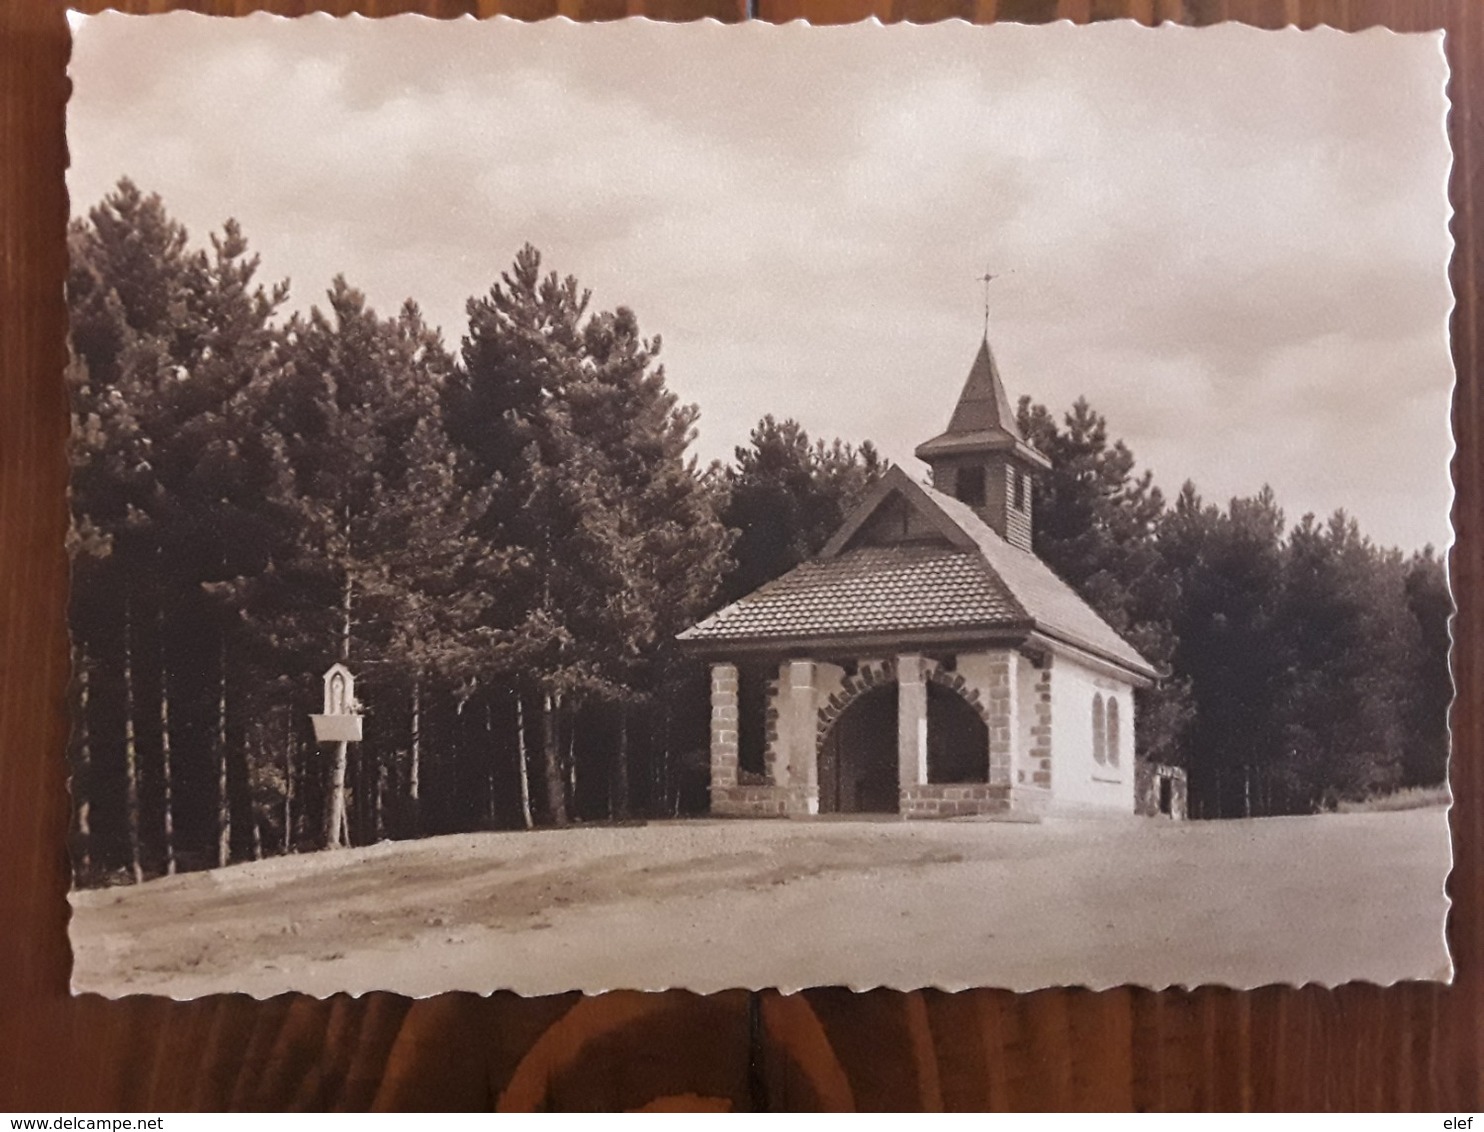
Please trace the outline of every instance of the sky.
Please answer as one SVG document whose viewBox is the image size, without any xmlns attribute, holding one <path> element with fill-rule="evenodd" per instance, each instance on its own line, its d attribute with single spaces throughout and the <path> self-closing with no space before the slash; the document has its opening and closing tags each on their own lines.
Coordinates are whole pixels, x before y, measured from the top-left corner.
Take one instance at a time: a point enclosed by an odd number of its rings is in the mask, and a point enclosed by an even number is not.
<svg viewBox="0 0 1484 1132">
<path fill-rule="evenodd" d="M 124 175 L 161 197 L 199 243 L 234 216 L 262 259 L 262 278 L 291 280 L 291 308 L 308 309 L 341 272 L 386 314 L 412 296 L 455 346 L 464 332 L 466 299 L 486 293 L 526 241 L 542 250 L 545 265 L 592 288 L 595 308 L 631 307 L 646 335 L 660 335 L 669 385 L 701 410 L 698 457 L 728 459 L 763 413 L 798 419 L 814 436 L 874 441 L 891 459 L 921 473 L 911 449 L 945 427 L 985 329 L 985 270 L 1000 274 L 989 286 L 989 336 L 1012 401 L 1025 393 L 1060 414 L 1084 395 L 1170 496 L 1189 478 L 1215 503 L 1272 485 L 1290 520 L 1345 507 L 1376 541 L 1408 549 L 1451 543 L 1448 168 L 1441 38 L 1388 33 L 1094 25 L 746 26 L 393 19 L 103 15 L 75 19 L 69 133 L 72 210 L 82 215 Z"/>
</svg>

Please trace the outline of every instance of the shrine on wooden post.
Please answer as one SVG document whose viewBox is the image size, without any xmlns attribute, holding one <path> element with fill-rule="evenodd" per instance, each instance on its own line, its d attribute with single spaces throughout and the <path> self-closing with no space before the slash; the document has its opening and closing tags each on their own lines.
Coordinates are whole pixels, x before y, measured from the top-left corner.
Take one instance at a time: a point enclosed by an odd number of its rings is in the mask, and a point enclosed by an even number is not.
<svg viewBox="0 0 1484 1132">
<path fill-rule="evenodd" d="M 348 758 L 348 743 L 362 741 L 362 716 L 354 691 L 354 676 L 343 663 L 335 663 L 324 674 L 324 697 L 322 714 L 311 714 L 316 742 L 335 743 L 326 810 L 325 843 L 327 848 L 337 848 L 349 842 L 345 808 L 345 781 Z"/>
</svg>

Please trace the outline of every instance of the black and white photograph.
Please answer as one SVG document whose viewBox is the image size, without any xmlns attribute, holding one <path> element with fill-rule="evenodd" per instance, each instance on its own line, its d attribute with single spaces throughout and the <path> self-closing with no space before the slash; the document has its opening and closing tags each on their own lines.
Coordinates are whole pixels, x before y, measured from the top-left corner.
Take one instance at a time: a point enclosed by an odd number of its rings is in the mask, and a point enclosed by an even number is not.
<svg viewBox="0 0 1484 1132">
<path fill-rule="evenodd" d="M 108 14 L 72 16 L 69 268 L 72 989 L 106 996 L 628 989 L 1219 986 L 1448 980 L 1451 400 L 1447 98 L 1442 36 L 1214 27 L 743 24 Z"/>
</svg>

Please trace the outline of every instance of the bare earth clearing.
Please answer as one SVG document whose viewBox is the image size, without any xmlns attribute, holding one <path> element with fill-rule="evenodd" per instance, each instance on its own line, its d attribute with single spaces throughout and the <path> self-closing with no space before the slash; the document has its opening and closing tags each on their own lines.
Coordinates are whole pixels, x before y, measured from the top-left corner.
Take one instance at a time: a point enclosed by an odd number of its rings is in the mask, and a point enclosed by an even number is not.
<svg viewBox="0 0 1484 1132">
<path fill-rule="evenodd" d="M 1450 858 L 1446 810 L 1431 810 L 1186 824 L 1134 819 L 993 823 L 691 821 L 637 827 L 462 835 L 273 860 L 73 896 L 74 987 L 110 995 L 367 991 L 383 988 L 409 994 L 511 988 L 527 993 L 678 986 L 707 991 L 736 986 L 972 986 L 1264 984 L 1449 977 L 1443 888 Z"/>
</svg>

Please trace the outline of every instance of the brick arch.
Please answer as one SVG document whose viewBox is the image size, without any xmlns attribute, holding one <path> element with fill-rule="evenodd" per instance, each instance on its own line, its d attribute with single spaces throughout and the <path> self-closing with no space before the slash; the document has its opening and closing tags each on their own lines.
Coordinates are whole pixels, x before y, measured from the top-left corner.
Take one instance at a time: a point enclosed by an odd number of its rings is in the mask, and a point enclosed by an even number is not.
<svg viewBox="0 0 1484 1132">
<path fill-rule="evenodd" d="M 864 663 L 855 674 L 845 679 L 840 690 L 830 696 L 828 701 L 817 711 L 816 752 L 820 748 L 835 722 L 856 699 L 870 691 L 896 681 L 897 673 L 895 659 Z M 935 661 L 925 661 L 924 666 L 924 679 L 953 692 L 971 706 L 986 725 L 990 724 L 989 711 L 977 689 L 970 688 L 960 673 L 945 669 Z"/>
<path fill-rule="evenodd" d="M 925 679 L 929 682 L 941 686 L 955 693 L 972 707 L 981 719 L 989 726 L 990 721 L 987 705 L 983 702 L 978 690 L 968 686 L 962 675 L 955 671 L 946 670 L 934 661 L 926 664 Z"/>
<path fill-rule="evenodd" d="M 895 682 L 898 676 L 895 659 L 863 663 L 854 675 L 846 677 L 839 691 L 831 694 L 828 700 L 817 712 L 816 738 L 816 753 L 818 753 L 831 728 L 852 702 L 866 693 Z"/>
</svg>

